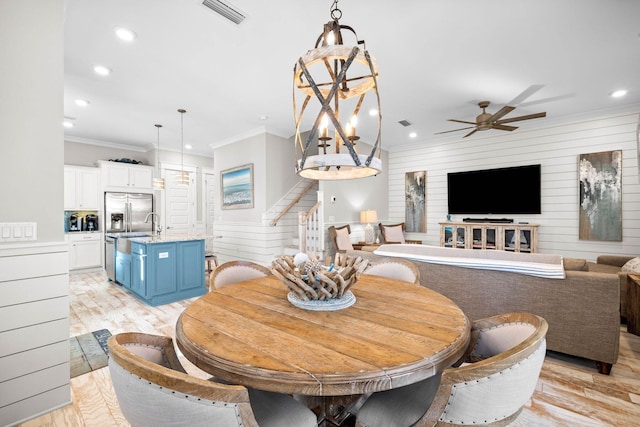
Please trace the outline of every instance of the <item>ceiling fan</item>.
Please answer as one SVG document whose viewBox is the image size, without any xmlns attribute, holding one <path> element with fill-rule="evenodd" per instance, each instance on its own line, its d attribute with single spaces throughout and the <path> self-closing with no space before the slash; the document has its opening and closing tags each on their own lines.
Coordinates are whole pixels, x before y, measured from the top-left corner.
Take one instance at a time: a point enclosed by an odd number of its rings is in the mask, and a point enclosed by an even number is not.
<svg viewBox="0 0 640 427">
<path fill-rule="evenodd" d="M 465 138 L 473 134 L 478 131 L 493 129 L 507 131 L 512 131 L 518 128 L 517 126 L 504 125 L 507 123 L 531 119 L 546 117 L 546 112 L 537 113 L 510 118 L 501 119 L 506 115 L 515 109 L 517 107 L 509 106 L 505 106 L 493 114 L 487 113 L 485 109 L 490 105 L 490 101 L 483 101 L 478 104 L 481 109 L 482 107 L 482 113 L 476 117 L 476 121 L 474 122 L 453 119 L 449 119 L 449 121 L 473 125 L 473 126 L 447 131 L 435 133 L 437 134 L 441 134 L 469 129 L 474 129 L 463 137 Z"/>
</svg>

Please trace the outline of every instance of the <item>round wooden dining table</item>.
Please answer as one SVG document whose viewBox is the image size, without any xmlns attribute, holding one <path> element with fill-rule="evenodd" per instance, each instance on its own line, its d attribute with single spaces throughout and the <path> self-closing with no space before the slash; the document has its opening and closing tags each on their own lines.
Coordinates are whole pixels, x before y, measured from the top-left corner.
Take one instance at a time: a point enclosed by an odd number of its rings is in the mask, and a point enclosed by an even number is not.
<svg viewBox="0 0 640 427">
<path fill-rule="evenodd" d="M 288 288 L 274 276 L 253 279 L 217 289 L 195 300 L 179 317 L 176 327 L 176 343 L 188 360 L 201 369 L 222 380 L 259 389 L 291 394 L 323 397 L 323 416 L 337 425 L 341 419 L 337 407 L 344 409 L 344 405 L 362 395 L 408 385 L 437 374 L 461 358 L 470 341 L 470 322 L 459 307 L 448 298 L 428 288 L 390 278 L 363 274 L 351 289 L 357 300 L 352 306 L 335 311 L 314 311 L 296 307 L 287 300 Z"/>
</svg>

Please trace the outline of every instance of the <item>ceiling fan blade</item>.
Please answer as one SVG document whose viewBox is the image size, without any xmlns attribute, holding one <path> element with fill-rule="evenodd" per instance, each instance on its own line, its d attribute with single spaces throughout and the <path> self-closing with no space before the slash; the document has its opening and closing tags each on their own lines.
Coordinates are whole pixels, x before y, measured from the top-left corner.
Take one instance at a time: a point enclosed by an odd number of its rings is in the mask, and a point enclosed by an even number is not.
<svg viewBox="0 0 640 427">
<path fill-rule="evenodd" d="M 519 127 L 513 126 L 508 126 L 494 123 L 492 126 L 493 129 L 501 130 L 506 131 L 512 131 L 518 128 Z"/>
<path fill-rule="evenodd" d="M 487 120 L 488 123 L 494 122 L 498 120 L 502 117 L 504 116 L 515 109 L 515 107 L 508 106 L 504 106 Z"/>
<path fill-rule="evenodd" d="M 516 121 L 526 120 L 538 118 L 546 117 L 546 112 L 540 112 L 542 113 L 538 113 L 527 115 L 515 117 L 501 120 L 495 122 L 495 124 L 501 124 L 508 123 Z"/>
<path fill-rule="evenodd" d="M 475 126 L 473 126 L 469 127 L 463 128 L 452 130 L 440 132 L 435 133 L 435 135 L 447 133 L 461 131 L 461 130 L 465 130 L 473 128 Z"/>
<path fill-rule="evenodd" d="M 520 106 L 520 104 L 538 91 L 544 87 L 544 85 L 538 84 L 536 85 L 531 85 L 515 98 L 507 104 L 509 105 L 513 105 Z"/>
<path fill-rule="evenodd" d="M 467 134 L 462 137 L 465 138 L 469 136 L 470 136 L 476 132 L 477 132 L 478 129 L 477 128 Z"/>
<path fill-rule="evenodd" d="M 472 122 L 460 120 L 454 119 L 448 119 L 448 121 L 460 123 L 475 125 L 477 124 L 476 122 Z"/>
</svg>

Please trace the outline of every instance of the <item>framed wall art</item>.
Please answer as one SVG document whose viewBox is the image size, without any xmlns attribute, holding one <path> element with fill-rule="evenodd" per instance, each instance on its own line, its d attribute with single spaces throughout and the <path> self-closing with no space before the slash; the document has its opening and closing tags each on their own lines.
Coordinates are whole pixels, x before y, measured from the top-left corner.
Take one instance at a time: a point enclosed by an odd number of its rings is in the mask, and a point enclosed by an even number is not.
<svg viewBox="0 0 640 427">
<path fill-rule="evenodd" d="M 622 150 L 584 154 L 579 155 L 579 188 L 580 192 L 579 221 L 579 240 L 622 241 L 622 193 L 621 177 L 622 171 Z"/>
<path fill-rule="evenodd" d="M 405 175 L 405 231 L 410 232 L 426 232 L 426 185 L 427 171 L 417 171 L 415 172 L 407 172 Z"/>
<path fill-rule="evenodd" d="M 254 208 L 254 202 L 253 164 L 248 164 L 229 169 L 221 172 L 221 202 L 222 209 L 237 209 Z"/>
</svg>

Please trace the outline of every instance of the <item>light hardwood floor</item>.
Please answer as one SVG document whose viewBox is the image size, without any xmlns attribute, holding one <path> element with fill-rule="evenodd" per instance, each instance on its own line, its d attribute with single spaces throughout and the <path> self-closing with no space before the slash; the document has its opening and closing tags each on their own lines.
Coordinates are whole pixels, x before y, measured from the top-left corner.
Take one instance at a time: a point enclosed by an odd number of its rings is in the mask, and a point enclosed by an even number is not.
<svg viewBox="0 0 640 427">
<path fill-rule="evenodd" d="M 553 353 L 547 355 L 536 391 L 531 401 L 512 426 L 640 426 L 640 338 L 626 332 L 626 327 L 621 325 L 620 359 L 614 366 L 610 377 L 598 374 L 592 362 Z M 154 308 L 142 303 L 119 287 L 108 282 L 103 272 L 70 274 L 70 337 L 106 328 L 114 334 L 126 331 L 138 331 L 175 336 L 175 321 L 191 300 L 164 305 Z M 73 404 L 24 423 L 23 427 L 44 426 L 98 426 L 103 427 L 129 425 L 121 414 L 111 383 L 107 367 L 72 379 L 71 384 Z M 205 378 L 209 376 L 180 357 L 189 373 Z"/>
</svg>

